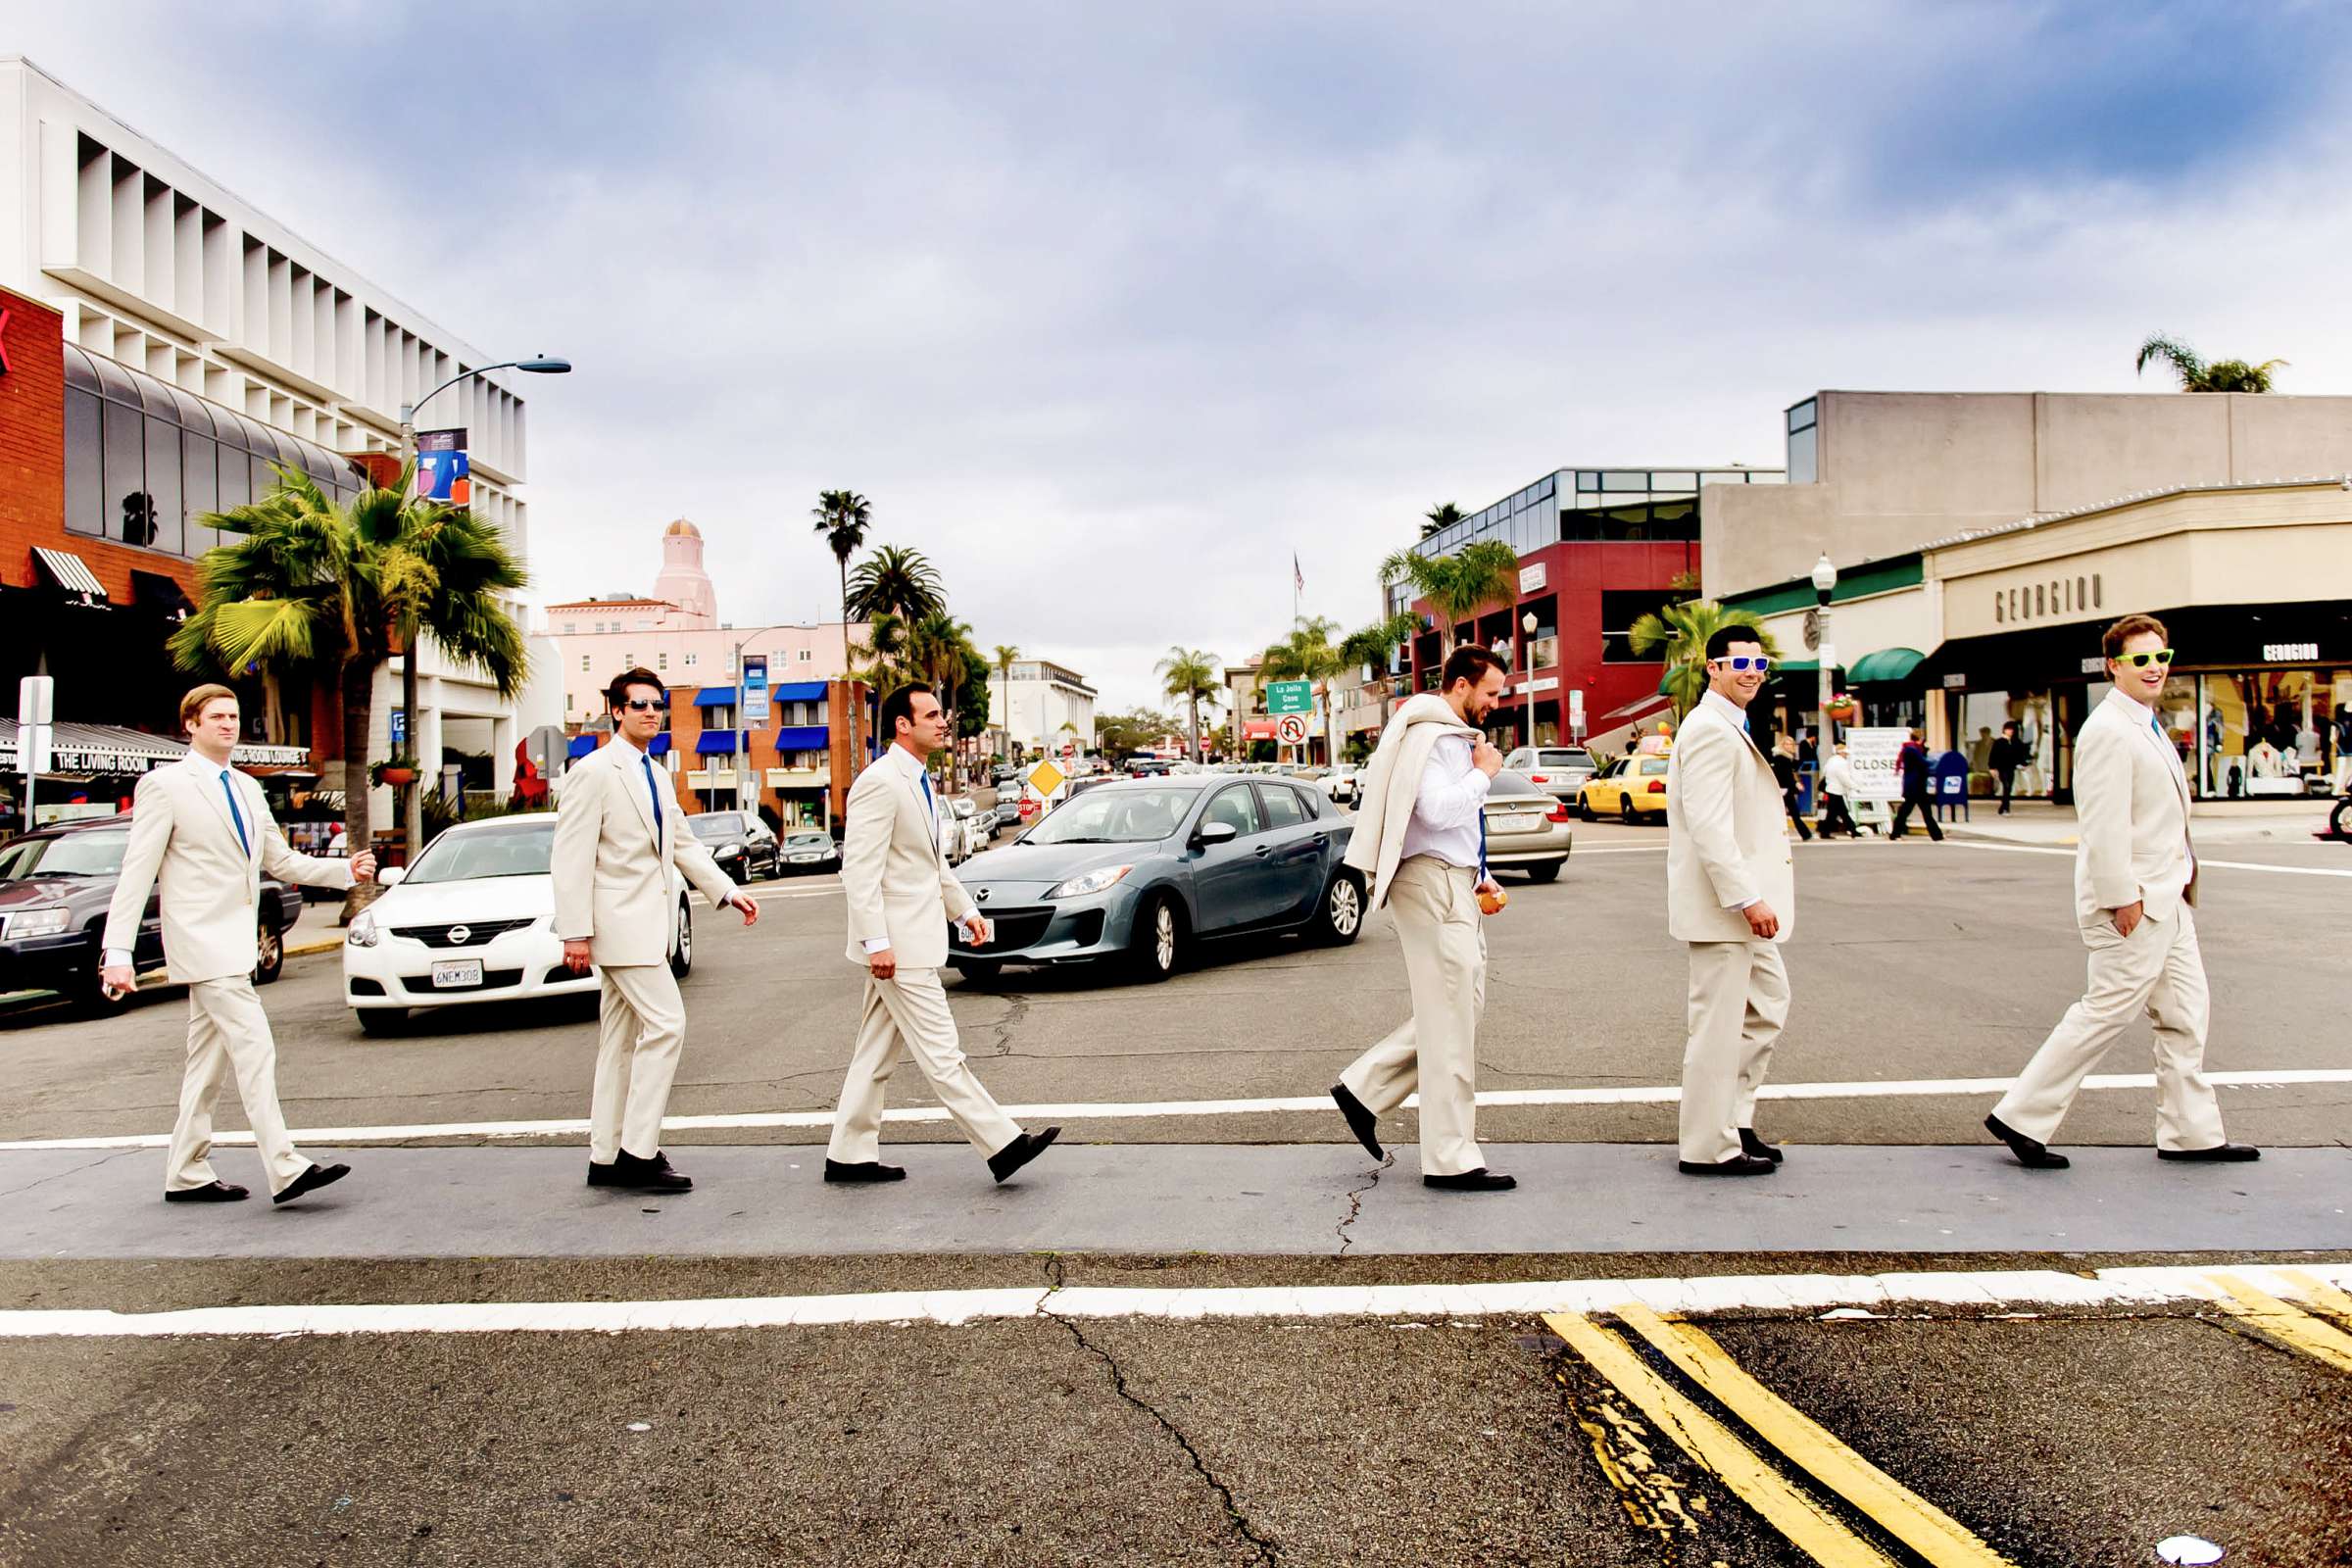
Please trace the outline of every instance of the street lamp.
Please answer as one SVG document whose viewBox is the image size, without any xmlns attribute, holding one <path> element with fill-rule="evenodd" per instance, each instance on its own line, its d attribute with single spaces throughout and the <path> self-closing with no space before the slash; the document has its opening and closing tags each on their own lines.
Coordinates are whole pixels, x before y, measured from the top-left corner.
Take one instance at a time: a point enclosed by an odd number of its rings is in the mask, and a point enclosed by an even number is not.
<svg viewBox="0 0 2352 1568">
<path fill-rule="evenodd" d="M 401 470 L 404 488 L 415 458 L 415 424 L 416 412 L 433 397 L 463 381 L 497 369 L 514 368 L 532 373 L 567 373 L 573 368 L 569 361 L 559 358 L 539 357 L 464 370 L 432 388 L 415 403 L 401 407 Z M 413 748 L 421 748 L 421 728 L 418 710 L 418 629 L 412 623 L 404 635 L 403 710 L 408 731 L 406 743 Z M 418 777 L 407 787 L 404 813 L 404 859 L 413 866 L 421 847 L 421 799 L 424 760 L 418 751 Z M 353 763 L 346 759 L 347 771 Z"/>
<path fill-rule="evenodd" d="M 1817 561 L 1810 575 L 1816 594 L 1816 646 L 1818 669 L 1818 691 L 1822 727 L 1818 752 L 1824 766 L 1835 745 L 1835 721 L 1830 712 L 1834 682 L 1835 651 L 1830 639 L 1831 598 L 1838 579 L 1838 570 L 1825 551 Z"/>
<path fill-rule="evenodd" d="M 1526 650 L 1527 688 L 1526 693 L 1527 720 L 1527 745 L 1532 751 L 1536 746 L 1536 698 L 1534 688 L 1535 651 L 1535 634 L 1540 620 L 1532 610 L 1522 613 L 1521 622 Z"/>
</svg>

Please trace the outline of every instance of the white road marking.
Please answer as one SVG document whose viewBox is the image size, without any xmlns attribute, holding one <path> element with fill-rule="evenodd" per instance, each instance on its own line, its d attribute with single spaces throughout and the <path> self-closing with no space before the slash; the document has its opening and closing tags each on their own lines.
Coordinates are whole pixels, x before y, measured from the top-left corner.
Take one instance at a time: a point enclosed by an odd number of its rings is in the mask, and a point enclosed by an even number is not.
<svg viewBox="0 0 2352 1568">
<path fill-rule="evenodd" d="M 654 1300 L 227 1306 L 140 1313 L 94 1309 L 0 1310 L 0 1339 L 492 1333 L 611 1333 L 843 1325 L 959 1324 L 1039 1316 L 1180 1320 L 1280 1318 L 1440 1318 L 1525 1317 L 1549 1312 L 1606 1313 L 1628 1302 L 1686 1316 L 1740 1311 L 1947 1306 L 1977 1309 L 2025 1305 L 2091 1310 L 2215 1302 L 2227 1297 L 2208 1266 L 2105 1268 L 2091 1275 L 2050 1270 L 1898 1272 L 1871 1275 L 1761 1275 L 1513 1283 L 1163 1289 L 1083 1287 L 981 1289 L 821 1296 Z M 2311 1264 L 2290 1268 L 2246 1263 L 2221 1266 L 2252 1286 L 2288 1300 L 2307 1300 L 2309 1279 L 2339 1288 L 2352 1286 L 2352 1264 Z"/>
<path fill-rule="evenodd" d="M 2200 856 L 2196 862 L 2199 869 L 2225 869 L 2288 874 L 2317 875 L 2330 877 L 2352 877 L 2352 867 L 2321 867 L 2212 859 Z M 2073 849 L 1990 843 L 1954 838 L 1961 847 L 1996 853 L 2017 853 L 2063 856 L 2073 859 L 2077 852 Z"/>
<path fill-rule="evenodd" d="M 1004 1106 L 1007 1114 L 1022 1122 L 1329 1112 L 1335 1107 L 1327 1095 L 1213 1101 L 1048 1103 Z M 471 1138 L 486 1142 L 585 1135 L 586 1119 L 569 1119 L 313 1128 L 292 1131 L 295 1142 L 337 1147 L 441 1138 Z M 1764 1100 L 1820 1100 L 1998 1096 L 2013 1083 L 2007 1078 L 1769 1083 L 1758 1092 Z M 1481 1107 L 1660 1104 L 1679 1103 L 1680 1086 L 1488 1090 L 1475 1096 Z M 664 1131 L 793 1129 L 830 1127 L 834 1112 L 818 1110 L 669 1116 L 662 1124 Z M 2210 1071 L 2205 1078 L 2215 1086 L 2247 1089 L 2352 1083 L 2352 1068 Z M 169 1148 L 170 1134 L 0 1141 L 0 1152 Z M 2091 1075 L 2082 1081 L 2083 1090 L 2152 1090 L 2156 1080 L 2151 1073 Z M 885 1122 L 937 1123 L 951 1120 L 945 1107 L 916 1105 L 886 1109 Z M 220 1147 L 250 1147 L 251 1132 L 219 1132 L 213 1141 Z M 1401 1108 L 1417 1107 L 1415 1095 Z"/>
</svg>

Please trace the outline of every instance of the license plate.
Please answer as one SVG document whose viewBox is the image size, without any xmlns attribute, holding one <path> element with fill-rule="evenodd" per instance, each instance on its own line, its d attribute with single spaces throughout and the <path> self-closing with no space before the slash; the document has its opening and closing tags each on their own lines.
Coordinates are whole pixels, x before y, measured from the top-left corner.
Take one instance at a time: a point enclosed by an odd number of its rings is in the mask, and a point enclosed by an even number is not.
<svg viewBox="0 0 2352 1568">
<path fill-rule="evenodd" d="M 1539 831 L 1545 826 L 1545 819 L 1541 816 L 1517 815 L 1501 819 L 1497 825 L 1503 833 L 1521 833 Z"/>
<path fill-rule="evenodd" d="M 460 960 L 435 960 L 432 967 L 432 983 L 435 988 L 480 987 L 483 980 L 483 964 L 481 959 L 464 959 Z"/>
</svg>

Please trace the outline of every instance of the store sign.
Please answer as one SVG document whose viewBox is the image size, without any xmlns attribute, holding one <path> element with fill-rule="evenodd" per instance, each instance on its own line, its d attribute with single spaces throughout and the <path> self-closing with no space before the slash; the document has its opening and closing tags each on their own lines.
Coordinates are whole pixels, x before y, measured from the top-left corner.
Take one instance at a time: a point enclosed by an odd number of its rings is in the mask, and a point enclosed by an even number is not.
<svg viewBox="0 0 2352 1568">
<path fill-rule="evenodd" d="M 2103 656 L 2087 656 L 2081 661 L 2081 672 L 2085 675 L 2104 675 L 2106 662 Z"/>
<path fill-rule="evenodd" d="M 1965 672 L 1951 672 L 1944 675 L 1942 679 L 1942 687 L 1947 690 L 1961 690 L 1966 688 L 1967 678 Z"/>
<path fill-rule="evenodd" d="M 2103 581 L 2099 572 L 2073 576 L 2058 576 L 2032 580 L 1993 589 L 1993 617 L 1996 623 L 2019 624 L 2087 613 L 2103 608 Z"/>
<path fill-rule="evenodd" d="M 1542 590 L 1547 586 L 1547 564 L 1539 563 L 1521 568 L 1518 577 L 1519 593 L 1525 594 Z"/>
<path fill-rule="evenodd" d="M 0 374 L 8 374 L 12 368 L 7 356 L 5 335 L 8 323 L 13 313 L 10 309 L 0 308 Z"/>
<path fill-rule="evenodd" d="M 2316 661 L 2320 658 L 2317 642 L 2300 643 L 2263 644 L 2262 659 L 2267 662 L 2305 661 Z"/>
<path fill-rule="evenodd" d="M 1853 779 L 1851 798 L 1856 801 L 1886 803 L 1900 801 L 1902 794 L 1898 756 L 1910 733 L 1905 727 L 1851 727 L 1843 733 Z"/>
</svg>

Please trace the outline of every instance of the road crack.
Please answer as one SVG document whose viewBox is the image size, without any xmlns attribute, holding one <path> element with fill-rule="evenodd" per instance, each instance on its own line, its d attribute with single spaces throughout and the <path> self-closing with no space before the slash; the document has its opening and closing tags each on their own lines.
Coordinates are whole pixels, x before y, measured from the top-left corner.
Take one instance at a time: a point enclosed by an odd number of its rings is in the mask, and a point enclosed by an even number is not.
<svg viewBox="0 0 2352 1568">
<path fill-rule="evenodd" d="M 47 1183 L 82 1174 L 104 1164 L 129 1155 L 149 1153 L 153 1152 L 143 1148 L 114 1150 L 92 1160 L 37 1179 L 21 1187 L 0 1190 L 0 1198 L 18 1198 Z"/>
<path fill-rule="evenodd" d="M 1384 1155 L 1380 1164 L 1371 1169 L 1368 1180 L 1361 1186 L 1350 1190 L 1344 1195 L 1348 1199 L 1348 1209 L 1334 1231 L 1340 1242 L 1338 1255 L 1345 1256 L 1354 1242 L 1349 1230 L 1360 1216 L 1362 1198 L 1378 1186 L 1383 1171 L 1393 1167 L 1396 1155 L 1391 1152 Z"/>
<path fill-rule="evenodd" d="M 1278 1568 L 1282 1559 L 1277 1545 L 1257 1531 L 1236 1500 L 1230 1487 L 1213 1472 L 1202 1454 L 1175 1422 L 1130 1388 L 1123 1370 L 1111 1352 L 1089 1341 L 1076 1321 L 1052 1310 L 1053 1298 L 1064 1288 L 1064 1265 L 1059 1253 L 1049 1253 L 1046 1257 L 1048 1288 L 1037 1308 L 1037 1315 L 1061 1327 L 1080 1349 L 1101 1361 L 1118 1397 L 1153 1422 L 1184 1453 L 1195 1472 L 1217 1497 L 1233 1530 L 1253 1548 L 1254 1560 Z"/>
</svg>

